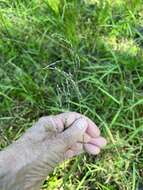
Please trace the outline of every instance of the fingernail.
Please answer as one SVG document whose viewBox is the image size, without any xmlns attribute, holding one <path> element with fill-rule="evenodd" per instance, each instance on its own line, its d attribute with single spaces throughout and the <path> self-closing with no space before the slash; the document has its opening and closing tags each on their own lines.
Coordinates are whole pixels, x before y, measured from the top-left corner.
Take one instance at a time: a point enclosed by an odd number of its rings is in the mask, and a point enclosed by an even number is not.
<svg viewBox="0 0 143 190">
<path fill-rule="evenodd" d="M 78 119 L 76 124 L 79 129 L 81 129 L 81 130 L 86 128 L 87 127 L 87 123 L 86 123 L 85 119 L 81 118 L 82 119 Z"/>
</svg>

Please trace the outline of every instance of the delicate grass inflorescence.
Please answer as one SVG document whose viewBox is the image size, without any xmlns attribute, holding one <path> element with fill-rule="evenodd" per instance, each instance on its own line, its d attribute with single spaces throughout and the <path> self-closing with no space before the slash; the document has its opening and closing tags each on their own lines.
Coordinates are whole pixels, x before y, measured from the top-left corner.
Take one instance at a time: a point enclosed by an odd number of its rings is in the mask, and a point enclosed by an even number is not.
<svg viewBox="0 0 143 190">
<path fill-rule="evenodd" d="M 43 189 L 53 190 L 60 189 L 75 190 L 88 189 L 92 190 L 96 189 L 103 190 L 135 190 L 140 187 L 143 180 L 143 5 L 141 0 L 134 0 L 130 1 L 124 0 L 105 0 L 101 1 L 95 0 L 78 1 L 74 0 L 46 0 L 42 1 L 38 0 L 27 1 L 19 0 L 2 0 L 0 3 L 0 106 L 0 145 L 1 149 L 5 147 L 20 136 L 39 116 L 54 114 L 61 112 L 70 110 L 80 112 L 90 117 L 100 128 L 105 137 L 108 139 L 108 145 L 104 151 L 97 157 L 86 155 L 77 158 L 65 163 L 57 168 L 53 174 L 44 182 Z"/>
</svg>

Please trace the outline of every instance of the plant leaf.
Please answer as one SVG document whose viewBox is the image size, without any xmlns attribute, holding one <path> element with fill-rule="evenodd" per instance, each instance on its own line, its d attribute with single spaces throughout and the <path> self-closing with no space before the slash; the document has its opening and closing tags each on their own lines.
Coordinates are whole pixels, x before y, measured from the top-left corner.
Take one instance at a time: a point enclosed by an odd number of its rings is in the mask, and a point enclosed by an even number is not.
<svg viewBox="0 0 143 190">
<path fill-rule="evenodd" d="M 49 5 L 55 13 L 59 13 L 59 10 L 60 0 L 48 0 L 48 3 Z"/>
</svg>

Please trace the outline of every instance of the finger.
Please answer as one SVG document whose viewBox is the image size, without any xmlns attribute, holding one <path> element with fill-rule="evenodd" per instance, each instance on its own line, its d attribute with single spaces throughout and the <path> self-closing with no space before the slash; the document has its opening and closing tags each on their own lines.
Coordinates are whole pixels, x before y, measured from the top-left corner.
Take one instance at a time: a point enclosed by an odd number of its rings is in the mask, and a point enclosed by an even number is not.
<svg viewBox="0 0 143 190">
<path fill-rule="evenodd" d="M 83 147 L 83 143 L 77 143 L 73 144 L 70 148 L 72 150 L 76 152 L 81 152 L 82 150 L 82 153 L 84 148 Z"/>
<path fill-rule="evenodd" d="M 87 143 L 87 144 L 84 145 L 85 151 L 90 154 L 96 155 L 100 153 L 100 148 L 95 145 Z"/>
<path fill-rule="evenodd" d="M 68 112 L 60 114 L 57 116 L 62 119 L 60 120 L 62 120 L 64 125 L 65 125 L 65 129 L 66 128 L 72 125 L 74 121 L 80 118 L 83 118 L 87 120 L 88 124 L 87 132 L 90 136 L 94 138 L 95 137 L 101 136 L 100 135 L 100 131 L 99 129 L 93 121 L 87 117 L 83 115 L 76 112 Z"/>
<path fill-rule="evenodd" d="M 67 150 L 65 154 L 66 158 L 70 158 L 74 156 L 76 156 L 84 152 L 83 144 L 81 143 L 77 143 L 73 145 L 70 147 L 71 148 Z"/>
<path fill-rule="evenodd" d="M 70 149 L 66 151 L 65 155 L 65 159 L 67 159 L 71 158 L 75 156 L 75 152 L 72 150 Z"/>
<path fill-rule="evenodd" d="M 71 126 L 75 121 L 76 120 L 82 117 L 84 117 L 80 114 L 75 112 L 64 112 L 66 113 L 62 113 L 56 116 L 59 117 L 63 122 L 64 127 L 67 128 Z"/>
<path fill-rule="evenodd" d="M 86 131 L 91 137 L 95 138 L 100 136 L 100 130 L 99 129 L 94 122 L 87 118 L 88 122 L 88 127 Z"/>
<path fill-rule="evenodd" d="M 92 138 L 86 133 L 84 133 L 82 137 L 81 136 L 81 140 L 80 138 L 78 142 L 82 143 L 86 143 L 90 142 Z"/>
<path fill-rule="evenodd" d="M 98 146 L 100 148 L 101 148 L 105 147 L 107 143 L 106 139 L 102 137 L 97 137 L 99 138 L 94 138 L 90 139 L 90 142 L 88 143 Z"/>
<path fill-rule="evenodd" d="M 35 125 L 35 127 L 40 128 L 48 132 L 51 132 L 58 133 L 62 131 L 63 131 L 64 128 L 63 123 L 61 119 L 55 116 L 45 116 L 41 117 Z"/>
<path fill-rule="evenodd" d="M 81 119 L 76 120 L 72 125 L 71 127 L 67 129 L 56 137 L 61 141 L 63 142 L 58 144 L 61 149 L 64 148 L 70 147 L 74 144 L 82 139 L 85 132 L 87 128 L 87 124 L 88 125 L 85 119 L 81 118 Z"/>
</svg>

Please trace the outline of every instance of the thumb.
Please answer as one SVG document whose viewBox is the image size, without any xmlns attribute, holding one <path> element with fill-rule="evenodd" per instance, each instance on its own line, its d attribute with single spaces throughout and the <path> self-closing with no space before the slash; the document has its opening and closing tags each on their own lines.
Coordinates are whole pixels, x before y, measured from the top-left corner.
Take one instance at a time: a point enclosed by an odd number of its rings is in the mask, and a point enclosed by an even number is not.
<svg viewBox="0 0 143 190">
<path fill-rule="evenodd" d="M 62 143 L 60 143 L 62 149 L 67 149 L 69 147 L 82 139 L 85 132 L 87 128 L 88 124 L 86 120 L 87 119 L 81 118 L 77 119 L 68 129 L 66 129 L 63 133 L 59 134 L 60 138 L 61 141 L 62 139 Z"/>
</svg>

